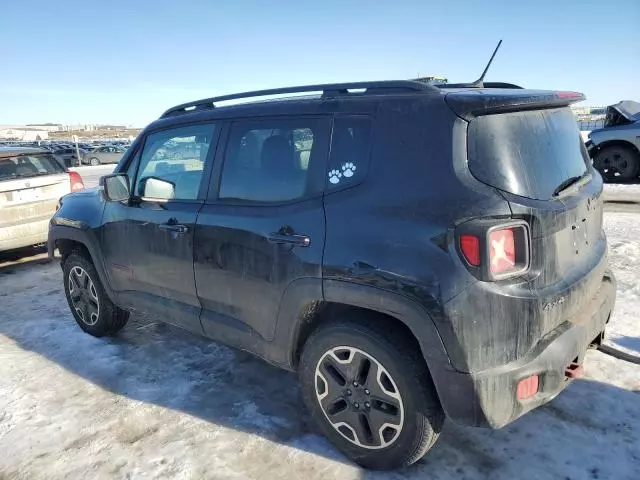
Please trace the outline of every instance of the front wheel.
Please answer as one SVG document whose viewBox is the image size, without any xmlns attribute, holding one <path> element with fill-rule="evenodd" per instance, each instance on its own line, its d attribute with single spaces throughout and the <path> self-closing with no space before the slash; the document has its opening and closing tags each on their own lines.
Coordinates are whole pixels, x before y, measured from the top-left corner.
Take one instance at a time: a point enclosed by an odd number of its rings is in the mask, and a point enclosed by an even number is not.
<svg viewBox="0 0 640 480">
<path fill-rule="evenodd" d="M 100 161 L 97 158 L 93 157 L 90 160 L 90 165 L 92 166 L 96 166 L 100 165 Z"/>
<path fill-rule="evenodd" d="M 304 401 L 325 435 L 348 457 L 363 467 L 382 470 L 399 468 L 417 462 L 434 444 L 442 428 L 444 416 L 428 371 L 415 341 L 407 335 L 389 332 L 393 326 L 384 327 L 374 322 L 357 319 L 349 319 L 320 327 L 306 342 L 300 364 L 300 377 Z"/>
<path fill-rule="evenodd" d="M 79 326 L 86 332 L 97 337 L 115 334 L 125 326 L 129 317 L 129 312 L 114 305 L 106 294 L 93 263 L 79 252 L 74 252 L 65 259 L 63 267 L 65 295 L 72 313 Z"/>
</svg>

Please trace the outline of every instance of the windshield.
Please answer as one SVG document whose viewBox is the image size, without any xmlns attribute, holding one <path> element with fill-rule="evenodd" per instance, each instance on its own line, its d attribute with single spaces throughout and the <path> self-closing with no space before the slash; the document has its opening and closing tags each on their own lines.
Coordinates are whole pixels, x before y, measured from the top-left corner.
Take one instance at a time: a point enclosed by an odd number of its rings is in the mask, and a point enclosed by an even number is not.
<svg viewBox="0 0 640 480">
<path fill-rule="evenodd" d="M 584 176 L 587 172 L 588 155 L 581 139 L 573 114 L 569 108 L 553 109 L 506 113 L 479 117 L 471 121 L 469 127 L 468 164 L 472 174 L 479 180 L 501 190 L 525 197 L 543 200 L 551 199 L 561 185 L 566 184 L 567 180 Z"/>
<path fill-rule="evenodd" d="M 65 173 L 64 169 L 55 159 L 50 153 L 35 154 L 22 155 L 14 157 L 0 158 L 0 181 L 54 174 Z"/>
</svg>

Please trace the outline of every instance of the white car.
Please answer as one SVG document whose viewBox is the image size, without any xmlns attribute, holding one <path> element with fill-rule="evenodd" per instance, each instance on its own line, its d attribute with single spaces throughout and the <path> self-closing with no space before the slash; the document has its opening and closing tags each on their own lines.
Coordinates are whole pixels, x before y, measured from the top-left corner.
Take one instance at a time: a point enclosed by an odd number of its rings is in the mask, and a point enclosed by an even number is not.
<svg viewBox="0 0 640 480">
<path fill-rule="evenodd" d="M 0 252 L 45 243 L 47 239 L 49 220 L 55 212 L 60 198 L 68 193 L 83 189 L 84 185 L 81 176 L 76 172 L 69 171 L 48 151 L 41 149 L 13 147 L 0 147 Z"/>
</svg>

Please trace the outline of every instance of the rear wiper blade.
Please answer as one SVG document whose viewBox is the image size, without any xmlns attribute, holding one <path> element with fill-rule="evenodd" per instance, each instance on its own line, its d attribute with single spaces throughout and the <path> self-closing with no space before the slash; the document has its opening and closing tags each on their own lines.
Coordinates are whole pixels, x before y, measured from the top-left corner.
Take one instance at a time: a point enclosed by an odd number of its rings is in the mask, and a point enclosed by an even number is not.
<svg viewBox="0 0 640 480">
<path fill-rule="evenodd" d="M 580 181 L 591 176 L 587 173 L 580 176 L 573 176 L 568 178 L 561 183 L 554 191 L 552 195 L 554 197 L 558 197 L 561 193 Z"/>
</svg>

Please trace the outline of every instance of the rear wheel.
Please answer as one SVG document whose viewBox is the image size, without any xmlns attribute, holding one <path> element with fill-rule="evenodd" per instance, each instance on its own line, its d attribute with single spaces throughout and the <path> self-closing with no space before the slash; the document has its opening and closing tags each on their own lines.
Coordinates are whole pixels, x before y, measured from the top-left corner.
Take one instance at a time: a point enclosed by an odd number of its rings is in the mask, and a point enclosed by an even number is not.
<svg viewBox="0 0 640 480">
<path fill-rule="evenodd" d="M 325 435 L 349 458 L 366 468 L 381 469 L 393 469 L 412 464 L 421 458 L 435 443 L 442 427 L 444 416 L 427 369 L 414 341 L 407 336 L 390 332 L 373 323 L 355 319 L 329 324 L 318 329 L 306 342 L 300 365 L 300 378 L 305 402 Z"/>
<path fill-rule="evenodd" d="M 96 166 L 100 165 L 100 161 L 97 158 L 93 157 L 90 160 L 90 165 L 95 166 Z"/>
<path fill-rule="evenodd" d="M 115 334 L 125 326 L 129 317 L 129 313 L 113 304 L 106 294 L 93 264 L 79 252 L 74 252 L 65 259 L 63 267 L 65 293 L 72 313 L 79 326 L 86 332 L 97 337 Z"/>
<path fill-rule="evenodd" d="M 614 145 L 604 148 L 595 155 L 594 162 L 594 166 L 601 174 L 606 182 L 622 181 L 623 182 L 632 180 L 636 178 L 640 169 L 640 159 L 638 154 L 632 148 L 623 146 Z"/>
</svg>

